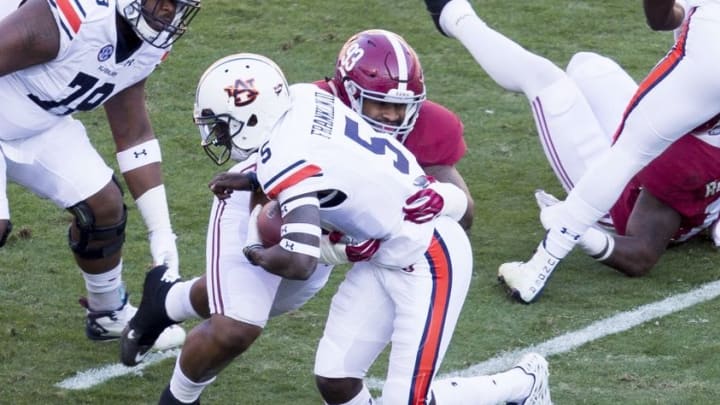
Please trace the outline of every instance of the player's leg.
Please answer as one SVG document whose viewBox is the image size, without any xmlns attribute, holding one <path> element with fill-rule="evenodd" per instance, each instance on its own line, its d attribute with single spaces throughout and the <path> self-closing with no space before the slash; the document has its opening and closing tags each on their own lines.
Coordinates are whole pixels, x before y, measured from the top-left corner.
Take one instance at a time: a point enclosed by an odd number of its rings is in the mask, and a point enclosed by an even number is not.
<svg viewBox="0 0 720 405">
<path fill-rule="evenodd" d="M 516 365 L 508 370 L 496 374 L 467 377 L 454 377 L 434 380 L 432 386 L 433 398 L 429 405 L 492 405 L 500 403 L 525 404 L 552 404 L 549 387 L 549 374 L 547 361 L 540 354 L 534 353 L 528 353 L 522 357 Z"/>
<path fill-rule="evenodd" d="M 393 304 L 381 284 L 380 279 L 386 270 L 381 270 L 367 262 L 358 262 L 349 271 L 333 297 L 323 335 L 319 343 L 315 361 L 316 385 L 326 404 L 363 405 L 373 403 L 369 392 L 362 380 L 369 368 L 390 340 L 393 324 Z"/>
<path fill-rule="evenodd" d="M 548 161 L 565 190 L 569 191 L 579 179 L 593 159 L 610 147 L 609 136 L 602 132 L 590 107 L 573 81 L 553 62 L 522 47 L 511 39 L 494 30 L 479 18 L 467 0 L 453 0 L 445 5 L 439 20 L 445 33 L 459 40 L 494 81 L 507 90 L 524 93 L 530 102 L 540 141 Z"/>
<path fill-rule="evenodd" d="M 720 7 L 713 5 L 698 7 L 695 16 L 690 17 L 689 30 L 693 35 L 682 36 L 671 52 L 657 64 L 641 84 L 627 107 L 617 133 L 617 139 L 611 153 L 606 155 L 588 178 L 583 180 L 579 189 L 568 198 L 568 211 L 574 214 L 572 218 L 566 218 L 566 227 L 573 232 L 582 233 L 587 226 L 587 221 L 592 219 L 598 211 L 606 209 L 613 204 L 630 178 L 653 159 L 661 154 L 670 144 L 717 114 L 717 100 L 720 93 L 720 79 L 713 72 L 720 60 L 720 46 L 710 39 L 715 37 L 720 31 L 715 14 Z M 550 249 L 556 248 L 554 254 L 563 257 L 565 250 L 553 235 Z M 601 182 L 605 187 L 597 187 Z"/>
<path fill-rule="evenodd" d="M 39 196 L 52 200 L 55 204 L 69 210 L 75 217 L 69 232 L 69 244 L 84 278 L 87 291 L 87 336 L 93 339 L 117 338 L 135 309 L 127 304 L 127 297 L 122 280 L 122 248 L 125 236 L 126 212 L 120 188 L 112 179 L 112 171 L 91 145 L 80 122 L 68 117 L 42 134 L 12 144 L 20 153 L 8 159 L 8 178 L 29 189 Z M 68 159 L 69 154 L 73 155 L 73 159 Z"/>
<path fill-rule="evenodd" d="M 237 246 L 244 246 L 249 212 L 249 193 L 237 192 L 225 200 L 215 200 L 211 213 L 207 237 L 205 287 L 210 318 L 199 324 L 189 333 L 175 367 L 169 386 L 163 394 L 162 402 L 173 398 L 189 404 L 197 400 L 202 392 L 229 363 L 250 347 L 260 335 L 267 321 L 281 278 L 250 264 Z"/>
<path fill-rule="evenodd" d="M 413 272 L 393 271 L 383 273 L 383 284 L 393 301 L 395 315 L 387 376 L 382 394 L 384 403 L 423 403 L 431 398 L 431 383 L 441 365 L 450 342 L 469 288 L 472 272 L 472 250 L 467 236 L 458 223 L 447 217 L 441 217 L 436 220 L 436 232 L 423 260 L 413 265 Z M 455 399 L 446 398 L 447 403 L 452 404 Z"/>
<path fill-rule="evenodd" d="M 566 256 L 578 242 L 578 238 L 606 212 L 610 209 L 632 177 L 680 137 L 717 115 L 720 92 L 720 80 L 714 72 L 720 61 L 720 45 L 712 39 L 720 35 L 720 5 L 708 4 L 693 9 L 694 13 L 689 19 L 684 31 L 673 48 L 653 69 L 642 83 L 628 105 L 616 135 L 617 139 L 610 152 L 597 159 L 566 199 L 564 213 L 558 224 L 550 229 L 532 257 L 527 263 L 517 262 L 501 265 L 500 273 L 511 271 L 515 275 L 510 282 L 506 282 L 520 300 L 527 303 L 533 301 L 541 291 L 560 260 Z"/>
<path fill-rule="evenodd" d="M 567 75 L 571 78 L 580 90 L 605 134 L 611 139 L 617 129 L 627 105 L 637 89 L 637 84 L 631 76 L 615 61 L 607 57 L 591 52 L 579 52 L 572 56 L 566 68 Z"/>
</svg>

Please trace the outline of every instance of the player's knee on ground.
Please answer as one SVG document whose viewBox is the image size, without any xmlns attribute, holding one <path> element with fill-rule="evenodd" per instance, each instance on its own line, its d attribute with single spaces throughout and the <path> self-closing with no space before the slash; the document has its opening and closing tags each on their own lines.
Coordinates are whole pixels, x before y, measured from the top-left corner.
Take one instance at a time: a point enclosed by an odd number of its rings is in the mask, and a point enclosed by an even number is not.
<svg viewBox="0 0 720 405">
<path fill-rule="evenodd" d="M 114 181 L 109 183 L 100 191 L 86 200 L 68 208 L 75 218 L 68 235 L 70 247 L 77 256 L 88 260 L 100 259 L 112 256 L 121 250 L 125 237 L 126 215 L 126 208 L 123 202 L 122 193 L 118 185 Z"/>
<path fill-rule="evenodd" d="M 317 375 L 315 375 L 316 385 L 321 395 L 326 402 L 331 403 L 344 403 L 355 397 L 361 390 L 363 385 L 362 380 L 357 378 L 329 378 Z"/>
<path fill-rule="evenodd" d="M 0 220 L 0 247 L 4 246 L 8 239 L 12 229 L 12 223 L 8 220 Z"/>
<path fill-rule="evenodd" d="M 209 321 L 209 331 L 213 343 L 218 348 L 229 354 L 236 356 L 247 350 L 260 335 L 263 329 L 258 326 L 239 321 L 233 319 L 222 315 L 214 314 Z"/>
</svg>

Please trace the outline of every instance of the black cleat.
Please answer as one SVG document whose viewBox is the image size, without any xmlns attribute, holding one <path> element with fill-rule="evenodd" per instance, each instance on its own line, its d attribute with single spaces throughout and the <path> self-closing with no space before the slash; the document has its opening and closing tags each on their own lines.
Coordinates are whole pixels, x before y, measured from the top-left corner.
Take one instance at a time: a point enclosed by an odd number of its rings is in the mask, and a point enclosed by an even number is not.
<svg viewBox="0 0 720 405">
<path fill-rule="evenodd" d="M 452 0 L 425 0 L 426 6 L 427 9 L 436 27 L 440 33 L 446 36 L 448 35 L 442 30 L 439 20 L 442 10 L 446 4 Z"/>
<path fill-rule="evenodd" d="M 136 313 L 130 320 L 121 335 L 121 362 L 127 366 L 134 366 L 140 363 L 148 353 L 165 329 L 177 323 L 169 318 L 165 309 L 165 300 L 170 289 L 173 285 L 180 281 L 178 277 L 169 280 L 164 278 L 167 268 L 164 264 L 153 268 L 146 273 L 141 301 Z M 184 331 L 182 337 L 184 340 Z"/>
</svg>

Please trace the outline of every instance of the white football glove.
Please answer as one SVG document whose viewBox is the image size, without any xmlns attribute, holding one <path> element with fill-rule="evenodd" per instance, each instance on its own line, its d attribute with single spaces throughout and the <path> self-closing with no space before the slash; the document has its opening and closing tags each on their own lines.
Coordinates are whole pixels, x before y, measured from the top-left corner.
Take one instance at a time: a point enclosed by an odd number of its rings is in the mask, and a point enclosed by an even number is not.
<svg viewBox="0 0 720 405">
<path fill-rule="evenodd" d="M 154 266 L 165 264 L 168 268 L 163 279 L 167 277 L 169 281 L 179 277 L 179 257 L 176 242 L 176 236 L 171 229 L 155 230 L 149 233 L 150 249 L 153 260 Z"/>
<path fill-rule="evenodd" d="M 154 265 L 158 265 L 165 264 L 168 268 L 166 274 L 170 277 L 179 277 L 179 257 L 175 241 L 176 237 L 172 230 L 167 203 L 165 189 L 163 185 L 159 185 L 147 191 L 136 199 L 136 204 L 148 230 L 148 236 L 150 244 L 150 250 Z"/>
</svg>

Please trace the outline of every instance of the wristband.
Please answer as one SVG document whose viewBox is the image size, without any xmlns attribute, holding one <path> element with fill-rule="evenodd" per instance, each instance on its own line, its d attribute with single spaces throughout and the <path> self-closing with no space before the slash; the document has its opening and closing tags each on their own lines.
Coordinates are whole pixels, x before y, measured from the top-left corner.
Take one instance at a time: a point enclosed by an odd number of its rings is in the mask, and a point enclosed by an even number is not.
<svg viewBox="0 0 720 405">
<path fill-rule="evenodd" d="M 257 175 L 255 171 L 247 171 L 249 172 L 245 172 L 245 174 L 249 182 L 250 190 L 251 192 L 255 192 L 261 188 L 260 184 L 257 178 Z"/>
<path fill-rule="evenodd" d="M 312 257 L 319 258 L 321 254 L 320 248 L 319 247 L 283 238 L 278 245 L 283 249 L 290 252 L 304 254 Z"/>
<path fill-rule="evenodd" d="M 157 139 L 152 139 L 124 150 L 117 153 L 116 156 L 121 173 L 125 173 L 142 166 L 157 162 L 161 162 L 161 152 L 159 143 Z"/>
</svg>

